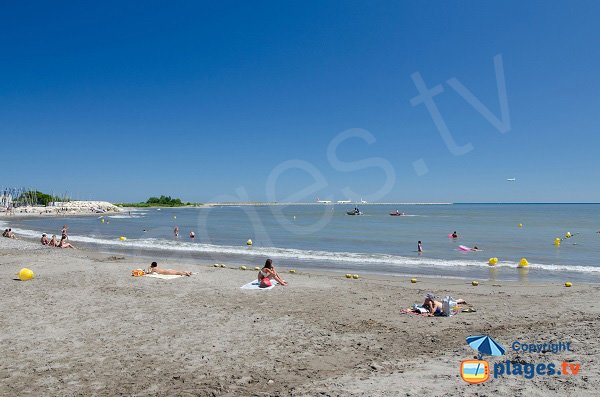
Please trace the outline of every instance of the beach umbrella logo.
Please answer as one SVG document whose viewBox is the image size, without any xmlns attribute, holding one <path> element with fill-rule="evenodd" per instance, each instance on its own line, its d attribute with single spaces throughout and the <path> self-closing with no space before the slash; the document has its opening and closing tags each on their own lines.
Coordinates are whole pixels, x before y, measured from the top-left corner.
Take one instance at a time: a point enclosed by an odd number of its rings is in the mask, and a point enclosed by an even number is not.
<svg viewBox="0 0 600 397">
<path fill-rule="evenodd" d="M 467 344 L 478 352 L 478 360 L 464 360 L 461 362 L 460 371 L 461 377 L 466 383 L 475 384 L 486 382 L 489 378 L 490 374 L 489 363 L 481 358 L 483 355 L 496 356 L 502 356 L 505 352 L 505 348 L 490 337 L 485 335 L 481 335 L 477 336 L 471 336 L 466 338 Z"/>
<path fill-rule="evenodd" d="M 486 335 L 481 335 L 479 336 L 470 336 L 466 338 L 467 344 L 475 350 L 478 351 L 479 357 L 477 358 L 481 359 L 483 355 L 497 356 L 501 356 L 505 354 L 505 348 L 500 344 L 490 337 Z"/>
</svg>

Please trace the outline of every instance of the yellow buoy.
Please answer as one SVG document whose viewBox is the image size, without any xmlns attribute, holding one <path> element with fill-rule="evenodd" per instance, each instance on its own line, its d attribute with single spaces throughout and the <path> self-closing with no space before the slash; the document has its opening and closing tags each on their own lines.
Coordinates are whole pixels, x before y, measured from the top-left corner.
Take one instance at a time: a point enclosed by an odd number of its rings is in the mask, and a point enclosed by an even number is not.
<svg viewBox="0 0 600 397">
<path fill-rule="evenodd" d="M 412 283 L 417 283 L 417 279 L 415 278 L 413 278 L 409 281 Z"/>
<path fill-rule="evenodd" d="M 349 279 L 353 278 L 352 277 L 352 274 L 346 274 L 345 277 Z"/>
<path fill-rule="evenodd" d="M 572 235 L 570 232 L 568 232 L 565 234 L 565 238 L 569 238 L 573 236 Z"/>
<path fill-rule="evenodd" d="M 103 217 L 101 220 L 101 223 L 105 224 L 103 223 L 105 223 L 105 219 Z"/>
<path fill-rule="evenodd" d="M 489 259 L 488 264 L 491 266 L 493 266 L 497 264 L 498 263 L 498 259 L 499 258 L 493 257 Z"/>
<path fill-rule="evenodd" d="M 25 281 L 33 279 L 35 275 L 33 271 L 27 268 L 23 268 L 19 271 L 18 276 L 21 281 Z"/>
<path fill-rule="evenodd" d="M 125 241 L 127 238 L 124 236 L 120 236 L 119 239 L 121 241 Z"/>
<path fill-rule="evenodd" d="M 523 226 L 522 222 L 521 224 L 520 222 L 518 225 L 519 228 L 522 228 Z"/>
<path fill-rule="evenodd" d="M 258 271 L 262 269 L 258 266 L 256 266 L 255 265 L 254 270 Z"/>
<path fill-rule="evenodd" d="M 291 269 L 290 268 L 289 273 L 295 274 L 296 272 L 296 270 L 295 269 Z"/>
<path fill-rule="evenodd" d="M 572 285 L 572 283 L 570 282 L 565 282 L 565 287 L 571 287 Z"/>
<path fill-rule="evenodd" d="M 240 266 L 240 268 L 238 269 L 243 270 L 247 270 L 247 267 L 245 266 Z"/>
<path fill-rule="evenodd" d="M 479 282 L 474 280 L 471 284 L 473 285 L 471 286 L 478 286 L 479 284 Z"/>
<path fill-rule="evenodd" d="M 248 239 L 246 243 L 248 246 L 252 246 L 253 245 L 253 241 L 250 239 Z"/>
<path fill-rule="evenodd" d="M 556 237 L 553 244 L 556 246 L 560 246 L 561 244 L 561 239 L 557 237 L 557 239 Z"/>
<path fill-rule="evenodd" d="M 352 279 L 359 279 L 359 275 L 358 274 L 354 274 L 352 277 L 354 278 Z"/>
<path fill-rule="evenodd" d="M 519 267 L 528 267 L 529 264 L 526 258 L 522 258 L 519 263 L 518 266 Z"/>
</svg>

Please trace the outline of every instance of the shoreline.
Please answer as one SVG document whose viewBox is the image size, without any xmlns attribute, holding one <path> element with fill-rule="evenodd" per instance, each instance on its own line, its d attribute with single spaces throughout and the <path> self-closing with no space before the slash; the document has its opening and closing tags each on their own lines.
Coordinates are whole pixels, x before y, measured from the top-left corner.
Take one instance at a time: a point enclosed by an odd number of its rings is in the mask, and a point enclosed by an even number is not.
<svg viewBox="0 0 600 397">
<path fill-rule="evenodd" d="M 240 286 L 256 277 L 255 272 L 229 268 L 215 268 L 208 262 L 178 266 L 198 274 L 173 280 L 131 277 L 131 269 L 148 265 L 138 256 L 115 257 L 97 251 L 49 249 L 29 242 L 1 239 L 0 244 L 0 293 L 6 297 L 2 336 L 12 342 L 2 348 L 1 372 L 6 374 L 0 395 L 50 394 L 151 394 L 160 396 L 183 395 L 313 395 L 324 393 L 335 396 L 440 395 L 505 394 L 594 395 L 600 384 L 600 370 L 595 364 L 600 354 L 595 344 L 595 325 L 600 314 L 600 286 L 577 284 L 569 288 L 544 283 L 523 285 L 507 282 L 474 286 L 459 280 L 424 278 L 414 285 L 405 279 L 365 275 L 351 281 L 338 274 L 307 272 L 287 273 L 288 268 L 279 269 L 290 285 L 267 291 L 241 291 Z M 491 363 L 508 359 L 541 362 L 566 360 L 581 363 L 581 374 L 567 379 L 539 376 L 529 380 L 516 376 L 501 377 L 476 386 L 464 383 L 457 372 L 461 360 L 473 358 L 474 351 L 464 343 L 466 336 L 489 333 L 508 349 L 505 358 L 490 358 Z M 425 292 L 464 298 L 476 313 L 461 313 L 450 318 L 424 317 L 401 313 L 402 309 L 421 301 Z M 549 355 L 510 352 L 511 341 L 572 341 L 573 351 Z M 11 280 L 23 265 L 35 271 L 37 277 L 25 283 Z M 544 302 L 544 306 L 532 312 L 532 302 Z M 271 341 L 269 349 L 264 346 L 265 337 Z M 178 267 L 172 261 L 164 267 Z"/>
</svg>

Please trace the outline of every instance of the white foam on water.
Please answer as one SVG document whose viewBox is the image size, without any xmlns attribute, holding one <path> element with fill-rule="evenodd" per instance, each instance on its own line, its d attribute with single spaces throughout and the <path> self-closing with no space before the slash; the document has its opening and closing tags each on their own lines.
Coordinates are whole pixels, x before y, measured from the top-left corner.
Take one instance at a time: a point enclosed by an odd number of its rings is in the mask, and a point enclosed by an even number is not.
<svg viewBox="0 0 600 397">
<path fill-rule="evenodd" d="M 110 239 L 88 236 L 69 235 L 69 239 L 75 242 L 107 246 L 134 248 L 142 250 L 156 249 L 177 252 L 192 252 L 209 254 L 234 255 L 241 255 L 259 257 L 271 257 L 286 258 L 310 262 L 328 262 L 352 264 L 373 264 L 395 266 L 406 266 L 421 267 L 425 266 L 451 268 L 492 268 L 486 261 L 459 259 L 441 259 L 422 257 L 408 257 L 384 254 L 378 254 L 343 252 L 332 252 L 313 250 L 304 250 L 288 248 L 247 246 L 235 246 L 204 244 L 151 238 L 143 239 L 129 239 L 121 242 L 118 237 Z M 600 273 L 600 267 L 586 266 L 530 263 L 528 268 L 556 272 Z M 12 228 L 16 234 L 25 237 L 40 238 L 42 232 L 32 230 Z M 498 268 L 517 268 L 517 262 L 502 261 L 493 267 Z M 0 227 L 6 228 L 6 222 L 0 222 Z"/>
</svg>

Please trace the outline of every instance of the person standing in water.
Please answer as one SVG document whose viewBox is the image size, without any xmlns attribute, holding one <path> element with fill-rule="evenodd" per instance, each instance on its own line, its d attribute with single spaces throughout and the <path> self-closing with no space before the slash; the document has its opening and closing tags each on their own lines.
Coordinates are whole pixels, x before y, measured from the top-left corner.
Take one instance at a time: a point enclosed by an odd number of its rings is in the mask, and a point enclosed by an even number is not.
<svg viewBox="0 0 600 397">
<path fill-rule="evenodd" d="M 418 253 L 421 254 L 423 252 L 422 243 L 421 241 L 418 241 Z"/>
<path fill-rule="evenodd" d="M 179 236 L 179 230 L 178 226 L 175 226 L 174 230 L 174 234 L 177 239 Z"/>
</svg>

